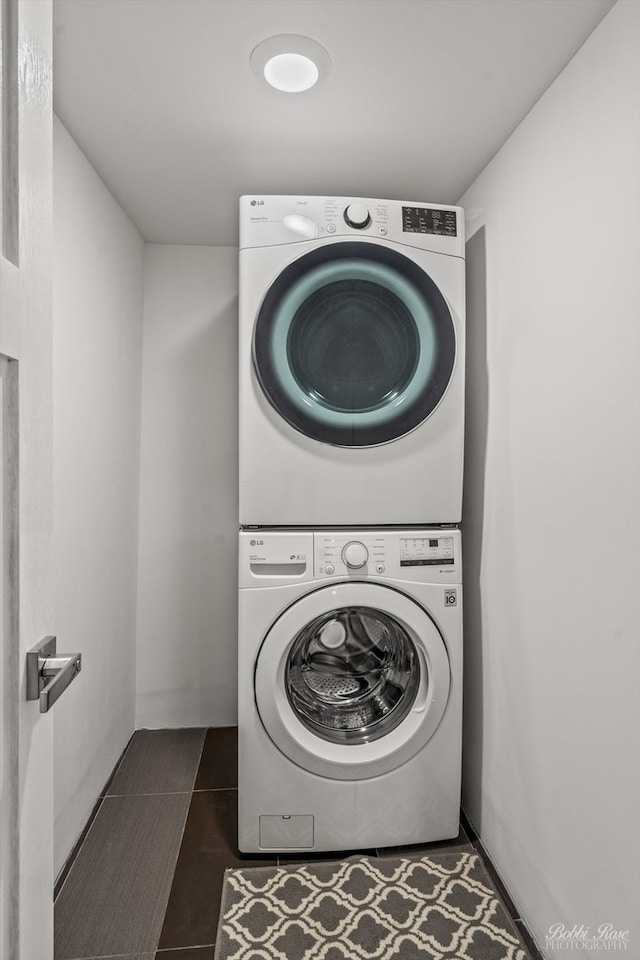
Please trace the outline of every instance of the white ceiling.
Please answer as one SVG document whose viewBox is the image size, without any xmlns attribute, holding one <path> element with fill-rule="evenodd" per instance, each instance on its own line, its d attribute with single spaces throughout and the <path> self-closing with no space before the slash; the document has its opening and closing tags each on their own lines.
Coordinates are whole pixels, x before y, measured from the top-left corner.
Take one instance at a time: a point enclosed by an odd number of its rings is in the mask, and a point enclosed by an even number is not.
<svg viewBox="0 0 640 960">
<path fill-rule="evenodd" d="M 54 103 L 56 112 L 146 239 L 151 242 L 237 245 L 237 197 L 244 193 L 366 196 L 449 203 L 458 199 L 613 5 L 614 0 L 54 0 Z M 255 44 L 276 33 L 305 34 L 324 45 L 333 63 L 328 78 L 307 93 L 295 95 L 274 91 L 252 74 L 249 59 Z"/>
</svg>

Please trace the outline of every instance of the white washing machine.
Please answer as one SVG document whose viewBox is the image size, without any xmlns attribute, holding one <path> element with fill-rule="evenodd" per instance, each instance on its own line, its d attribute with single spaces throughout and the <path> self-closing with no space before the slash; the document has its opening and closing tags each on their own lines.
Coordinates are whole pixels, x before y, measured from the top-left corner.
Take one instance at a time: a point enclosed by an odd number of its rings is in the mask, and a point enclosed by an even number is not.
<svg viewBox="0 0 640 960">
<path fill-rule="evenodd" d="M 423 843 L 455 837 L 459 831 L 462 689 L 462 612 L 460 531 L 452 528 L 403 530 L 241 531 L 239 561 L 239 733 L 238 846 L 243 852 L 272 851 L 308 852 Z"/>
<path fill-rule="evenodd" d="M 245 196 L 240 201 L 240 287 L 239 316 L 240 406 L 240 525 L 310 526 L 457 523 L 461 518 L 464 406 L 464 225 L 462 208 L 421 203 L 349 198 Z"/>
</svg>

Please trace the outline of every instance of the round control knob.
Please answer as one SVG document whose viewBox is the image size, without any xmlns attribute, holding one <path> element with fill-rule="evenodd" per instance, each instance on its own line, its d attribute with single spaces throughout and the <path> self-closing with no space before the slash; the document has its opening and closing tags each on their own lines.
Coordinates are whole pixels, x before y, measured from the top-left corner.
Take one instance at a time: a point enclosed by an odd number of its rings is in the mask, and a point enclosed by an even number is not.
<svg viewBox="0 0 640 960">
<path fill-rule="evenodd" d="M 362 543 L 358 541 L 351 541 L 342 548 L 342 558 L 346 566 L 352 569 L 358 569 L 364 566 L 368 562 L 369 554 L 367 547 Z"/>
<path fill-rule="evenodd" d="M 344 212 L 344 218 L 346 223 L 350 226 L 357 229 L 364 229 L 370 224 L 371 220 L 369 211 L 364 204 L 356 202 L 349 205 Z"/>
</svg>

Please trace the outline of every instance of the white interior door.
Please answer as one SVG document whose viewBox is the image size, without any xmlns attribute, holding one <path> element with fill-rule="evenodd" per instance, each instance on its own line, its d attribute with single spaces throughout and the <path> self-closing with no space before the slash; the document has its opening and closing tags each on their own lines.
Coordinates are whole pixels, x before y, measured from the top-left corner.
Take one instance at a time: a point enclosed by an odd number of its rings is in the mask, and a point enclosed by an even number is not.
<svg viewBox="0 0 640 960">
<path fill-rule="evenodd" d="M 0 339 L 0 677 L 2 703 L 0 749 L 0 957 L 21 960 L 49 960 L 53 955 L 53 734 L 51 713 L 40 713 L 38 700 L 26 701 L 26 651 L 53 631 L 51 557 L 52 478 L 51 473 L 52 288 L 51 267 L 51 128 L 51 0 L 0 0 L 2 39 L 0 47 L 2 103 L 0 145 L 1 178 Z"/>
</svg>

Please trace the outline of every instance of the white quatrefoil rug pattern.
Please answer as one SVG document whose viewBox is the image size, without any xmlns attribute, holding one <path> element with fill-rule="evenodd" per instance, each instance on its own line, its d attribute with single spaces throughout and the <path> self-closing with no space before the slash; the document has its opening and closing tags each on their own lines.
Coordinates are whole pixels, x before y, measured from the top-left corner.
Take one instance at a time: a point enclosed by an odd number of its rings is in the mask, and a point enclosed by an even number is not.
<svg viewBox="0 0 640 960">
<path fill-rule="evenodd" d="M 528 960 L 528 955 L 476 853 L 459 852 L 418 858 L 357 857 L 337 862 L 226 870 L 214 960 Z"/>
</svg>

